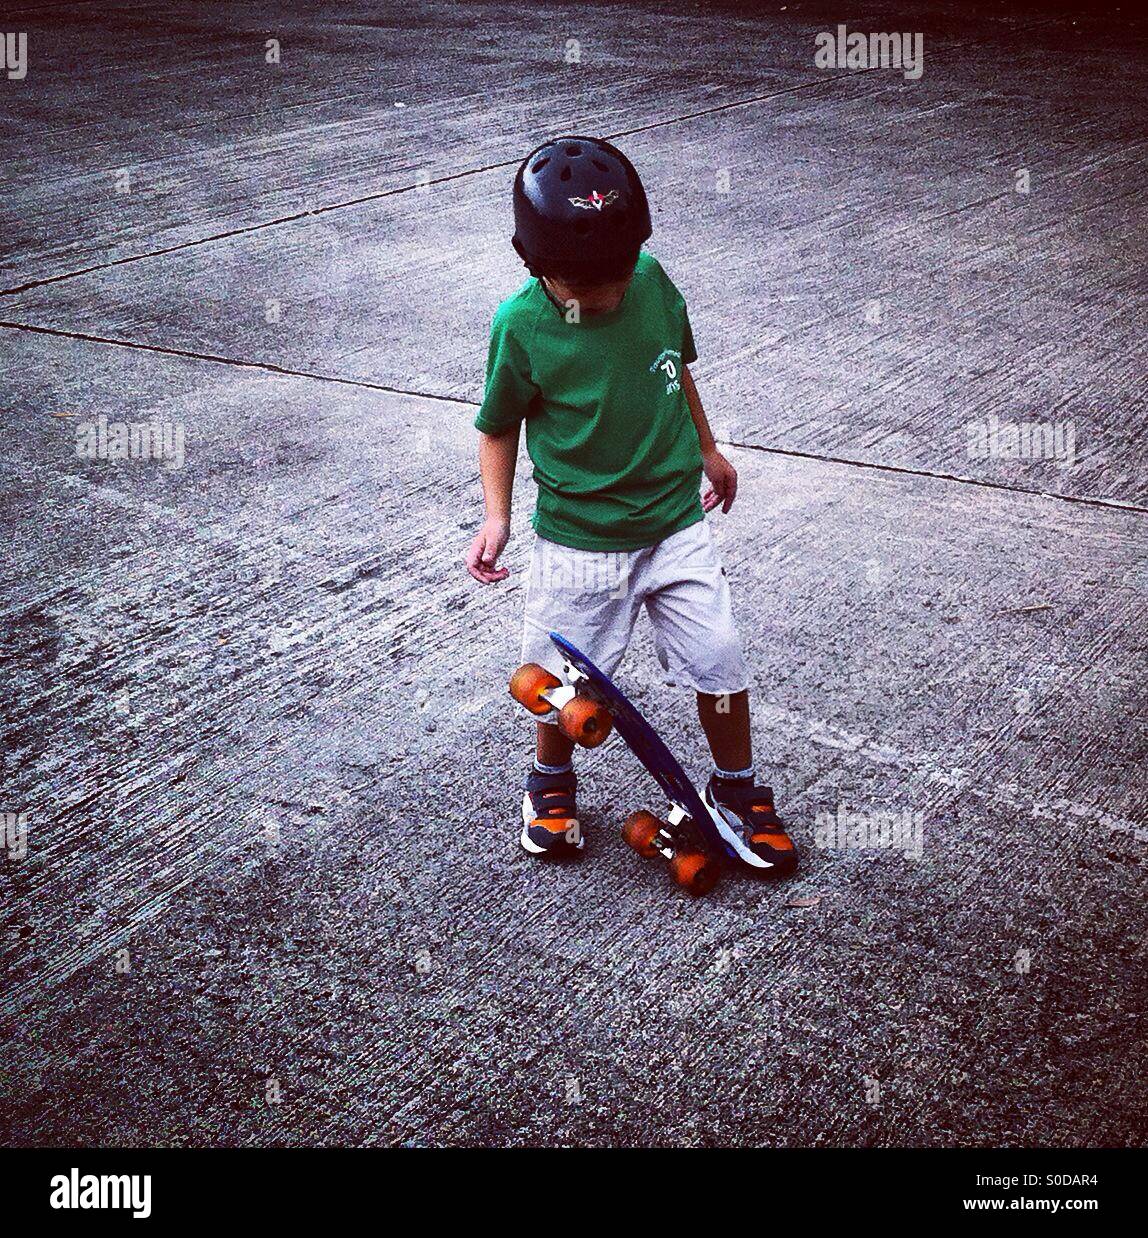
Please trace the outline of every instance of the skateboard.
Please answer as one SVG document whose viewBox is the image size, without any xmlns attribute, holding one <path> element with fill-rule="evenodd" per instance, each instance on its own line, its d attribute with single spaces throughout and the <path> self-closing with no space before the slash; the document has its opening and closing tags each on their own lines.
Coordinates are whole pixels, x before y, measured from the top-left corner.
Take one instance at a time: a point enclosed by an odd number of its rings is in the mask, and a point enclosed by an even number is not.
<svg viewBox="0 0 1148 1238">
<path fill-rule="evenodd" d="M 673 880 L 692 894 L 701 895 L 712 889 L 721 872 L 721 857 L 737 858 L 737 854 L 719 833 L 712 814 L 675 757 L 639 711 L 605 673 L 560 634 L 551 631 L 550 638 L 565 659 L 562 679 L 534 663 L 520 667 L 510 681 L 510 695 L 532 713 L 540 716 L 557 709 L 559 727 L 566 736 L 585 747 L 596 747 L 615 729 L 669 799 L 670 809 L 665 821 L 644 809 L 630 814 L 622 825 L 623 840 L 642 856 L 667 860 Z"/>
</svg>

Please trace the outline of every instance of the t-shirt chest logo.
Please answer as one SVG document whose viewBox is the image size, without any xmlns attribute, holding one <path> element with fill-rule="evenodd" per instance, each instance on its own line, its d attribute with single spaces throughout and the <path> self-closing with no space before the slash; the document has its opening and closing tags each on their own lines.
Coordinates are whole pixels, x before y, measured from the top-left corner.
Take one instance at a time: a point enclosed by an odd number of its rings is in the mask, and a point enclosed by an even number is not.
<svg viewBox="0 0 1148 1238">
<path fill-rule="evenodd" d="M 681 356 L 680 351 L 667 349 L 662 351 L 649 368 L 650 373 L 661 371 L 666 378 L 666 394 L 670 395 L 679 391 L 681 386 L 680 380 Z"/>
</svg>

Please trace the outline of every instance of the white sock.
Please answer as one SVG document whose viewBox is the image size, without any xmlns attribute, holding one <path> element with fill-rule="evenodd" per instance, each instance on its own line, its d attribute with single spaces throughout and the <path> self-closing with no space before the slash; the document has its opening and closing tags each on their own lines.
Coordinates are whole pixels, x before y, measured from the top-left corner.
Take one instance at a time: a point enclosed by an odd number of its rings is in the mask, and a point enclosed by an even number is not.
<svg viewBox="0 0 1148 1238">
<path fill-rule="evenodd" d="M 533 765 L 535 771 L 545 775 L 557 775 L 572 772 L 573 770 L 572 760 L 560 765 L 549 765 L 542 763 L 535 759 Z"/>
<path fill-rule="evenodd" d="M 738 771 L 725 771 L 714 765 L 714 775 L 720 779 L 728 781 L 736 781 L 753 780 L 755 775 L 755 766 L 752 764 L 745 769 Z"/>
</svg>

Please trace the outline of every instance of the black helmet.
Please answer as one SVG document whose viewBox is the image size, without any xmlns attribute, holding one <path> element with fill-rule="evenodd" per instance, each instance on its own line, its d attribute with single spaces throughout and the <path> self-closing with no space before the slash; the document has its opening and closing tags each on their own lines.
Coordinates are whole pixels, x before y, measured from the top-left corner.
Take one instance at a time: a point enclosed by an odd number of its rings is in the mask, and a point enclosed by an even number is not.
<svg viewBox="0 0 1148 1238">
<path fill-rule="evenodd" d="M 606 282 L 630 273 L 642 243 L 653 233 L 646 195 L 637 173 L 627 157 L 605 140 L 570 135 L 550 140 L 529 154 L 516 173 L 513 192 L 515 232 L 511 241 L 532 274 L 565 277 L 582 282 Z"/>
</svg>

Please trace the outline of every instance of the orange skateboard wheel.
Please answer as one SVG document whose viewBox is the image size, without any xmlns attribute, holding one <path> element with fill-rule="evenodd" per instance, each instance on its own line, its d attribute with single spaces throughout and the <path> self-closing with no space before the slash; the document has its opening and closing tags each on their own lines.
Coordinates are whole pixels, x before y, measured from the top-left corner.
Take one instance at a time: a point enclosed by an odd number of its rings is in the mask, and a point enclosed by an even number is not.
<svg viewBox="0 0 1148 1238">
<path fill-rule="evenodd" d="M 606 739 L 612 728 L 612 719 L 608 710 L 597 702 L 583 696 L 575 696 L 558 713 L 558 727 L 565 736 L 584 747 L 595 747 Z"/>
<path fill-rule="evenodd" d="M 512 697 L 534 715 L 546 715 L 553 707 L 541 694 L 561 686 L 561 680 L 556 676 L 538 664 L 530 663 L 517 668 L 510 680 L 509 690 Z"/>
<path fill-rule="evenodd" d="M 660 854 L 654 844 L 654 840 L 663 827 L 663 823 L 651 813 L 644 809 L 631 813 L 622 824 L 622 836 L 625 842 L 642 856 L 652 858 Z"/>
<path fill-rule="evenodd" d="M 711 890 L 718 879 L 719 871 L 717 864 L 705 853 L 698 851 L 681 851 L 674 856 L 670 864 L 671 874 L 674 881 L 695 896 L 703 895 Z"/>
</svg>

